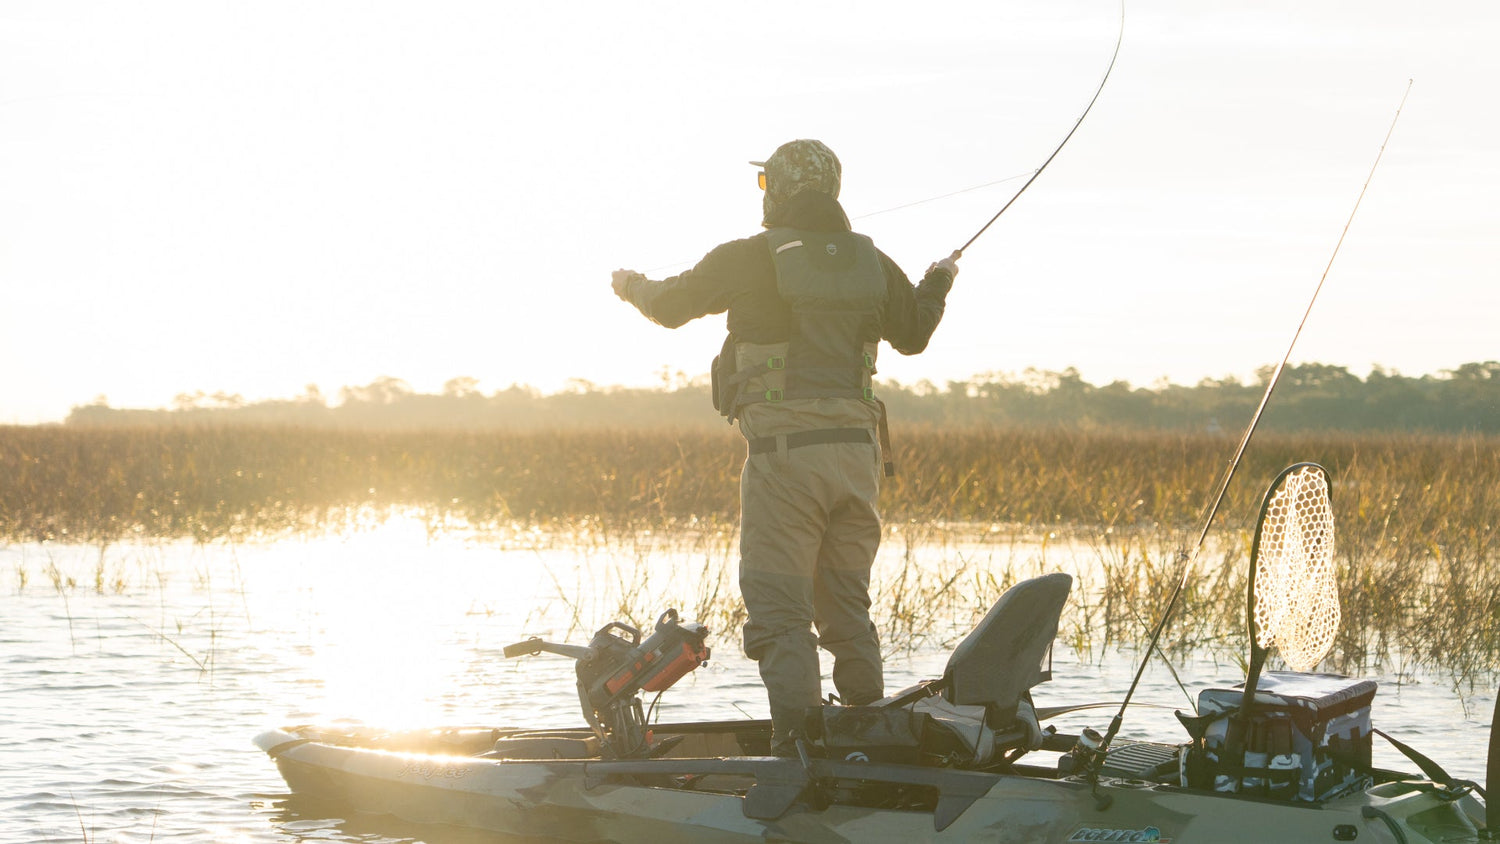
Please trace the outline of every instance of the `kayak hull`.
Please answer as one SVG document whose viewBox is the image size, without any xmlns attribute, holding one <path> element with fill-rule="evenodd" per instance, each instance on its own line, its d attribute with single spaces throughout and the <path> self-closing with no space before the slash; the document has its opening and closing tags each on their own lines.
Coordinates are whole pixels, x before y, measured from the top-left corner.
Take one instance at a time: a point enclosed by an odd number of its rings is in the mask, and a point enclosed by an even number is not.
<svg viewBox="0 0 1500 844">
<path fill-rule="evenodd" d="M 1052 842 L 1099 841 L 1394 841 L 1393 825 L 1408 842 L 1477 841 L 1484 808 L 1470 796 L 1446 800 L 1410 784 L 1390 782 L 1316 805 L 1185 789 L 1162 781 L 1101 776 L 1098 786 L 1042 768 L 1017 766 L 1012 773 L 996 773 L 874 763 L 779 759 L 774 757 L 687 755 L 736 745 L 734 729 L 692 731 L 671 755 L 649 760 L 509 759 L 487 755 L 497 739 L 519 732 L 487 729 L 435 730 L 396 734 L 298 727 L 269 731 L 256 738 L 257 745 L 273 757 L 292 792 L 364 813 L 391 815 L 410 822 L 451 824 L 521 836 L 544 836 L 566 841 L 919 841 Z"/>
</svg>

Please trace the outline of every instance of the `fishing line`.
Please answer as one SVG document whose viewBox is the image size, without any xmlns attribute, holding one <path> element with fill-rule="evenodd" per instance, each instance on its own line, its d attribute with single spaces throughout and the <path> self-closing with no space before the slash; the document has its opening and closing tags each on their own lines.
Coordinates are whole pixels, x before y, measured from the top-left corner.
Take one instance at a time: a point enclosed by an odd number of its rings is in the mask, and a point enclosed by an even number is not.
<svg viewBox="0 0 1500 844">
<path fill-rule="evenodd" d="M 1123 41 L 1124 27 L 1124 0 L 1121 0 L 1119 32 L 1112 56 L 1101 81 L 1088 105 L 1070 130 L 1039 168 L 1030 172 L 1030 177 L 1022 186 L 988 222 L 956 251 L 955 256 L 961 256 L 1026 190 L 1041 174 L 1056 157 L 1081 125 L 1100 96 L 1116 62 Z M 1024 173 L 952 192 L 861 215 L 851 219 L 858 220 L 954 196 L 971 191 L 1008 182 L 1023 177 Z M 691 263 L 684 260 L 646 269 L 647 274 Z"/>
<path fill-rule="evenodd" d="M 1028 171 L 1001 179 L 987 182 L 947 193 L 864 214 L 851 218 L 853 220 L 860 220 L 879 215 L 959 195 L 976 190 L 1001 184 L 1033 174 L 1037 171 Z"/>
<path fill-rule="evenodd" d="M 1013 181 L 1034 174 L 1038 171 L 1032 170 L 1003 178 L 974 185 L 950 192 L 855 216 L 851 220 L 862 220 L 879 215 L 901 210 L 987 188 Z M 648 275 L 657 271 L 675 267 L 691 265 L 692 261 L 680 261 L 649 268 L 644 271 Z"/>
<path fill-rule="evenodd" d="M 1027 189 L 1056 157 L 1078 129 L 1100 96 L 1114 66 L 1123 42 L 1124 26 L 1124 0 L 1121 0 L 1119 34 L 1110 62 L 1093 97 L 1078 120 L 1044 162 L 1000 210 L 953 254 L 955 258 L 962 255 Z"/>
<path fill-rule="evenodd" d="M 1040 167 L 1031 172 L 1031 176 L 1000 210 L 986 223 L 967 241 L 954 252 L 954 258 L 962 256 L 966 249 L 974 245 L 974 240 L 980 240 L 980 235 L 987 231 L 1016 201 L 1047 168 L 1073 137 L 1073 133 L 1079 131 L 1079 126 L 1083 126 L 1083 118 L 1087 117 L 1104 92 L 1104 84 L 1110 81 L 1110 72 L 1115 69 L 1115 61 L 1121 54 L 1121 46 L 1125 41 L 1125 0 L 1121 0 L 1121 29 L 1115 39 L 1115 51 L 1110 57 L 1110 64 L 1104 71 L 1104 78 L 1100 80 L 1100 86 L 1094 92 L 1094 99 L 1089 100 L 1089 104 L 1079 116 L 1079 121 L 1073 124 L 1073 129 L 1069 129 L 1062 141 L 1042 163 Z M 1016 180 L 1026 173 L 1021 171 L 1020 174 L 1013 175 L 994 181 L 987 181 L 983 184 L 977 184 L 973 187 L 964 187 L 951 193 L 944 193 L 938 196 L 930 196 L 926 199 L 916 199 L 916 201 L 877 211 L 871 211 L 867 214 L 860 214 L 852 219 L 861 220 L 891 211 L 898 211 L 928 202 L 934 202 L 940 199 L 945 199 L 985 187 L 990 187 Z M 644 273 L 649 274 L 659 270 L 668 270 L 673 267 L 681 267 L 691 261 L 676 261 L 671 264 L 662 264 L 657 267 L 647 267 Z"/>
<path fill-rule="evenodd" d="M 1156 650 L 1162 633 L 1176 606 L 1237 468 L 1314 306 L 1388 144 L 1412 86 L 1410 79 L 1390 126 L 1357 199 L 1284 356 L 1273 372 L 1258 406 L 1249 423 L 1207 509 L 1202 529 L 1191 552 L 1180 552 L 1179 559 L 1182 564 L 1182 573 L 1165 609 L 1154 630 L 1149 645 L 1125 697 L 1125 702 L 1113 719 L 1101 743 L 1101 749 L 1106 749 L 1121 727 L 1123 715 L 1142 678 L 1152 652 Z"/>
</svg>

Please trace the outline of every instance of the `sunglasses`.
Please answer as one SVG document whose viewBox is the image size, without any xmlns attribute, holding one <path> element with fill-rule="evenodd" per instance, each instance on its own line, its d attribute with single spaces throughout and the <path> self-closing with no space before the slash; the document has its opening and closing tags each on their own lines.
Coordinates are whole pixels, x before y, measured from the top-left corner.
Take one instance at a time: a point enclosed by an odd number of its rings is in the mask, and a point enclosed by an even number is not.
<svg viewBox="0 0 1500 844">
<path fill-rule="evenodd" d="M 767 174 L 763 171 L 757 172 L 757 183 L 759 188 L 763 191 L 767 189 Z"/>
</svg>

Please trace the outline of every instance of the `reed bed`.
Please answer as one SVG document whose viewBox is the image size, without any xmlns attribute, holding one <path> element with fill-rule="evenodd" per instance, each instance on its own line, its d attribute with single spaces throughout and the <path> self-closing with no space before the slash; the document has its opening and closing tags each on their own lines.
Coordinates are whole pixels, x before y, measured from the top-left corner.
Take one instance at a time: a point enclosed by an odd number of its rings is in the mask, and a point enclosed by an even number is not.
<svg viewBox="0 0 1500 844">
<path fill-rule="evenodd" d="M 662 552 L 685 553 L 699 572 L 695 614 L 729 630 L 744 621 L 732 580 L 741 443 L 731 430 L 376 431 L 233 427 L 128 427 L 80 430 L 66 427 L 0 427 L 0 541 L 98 543 L 157 537 L 188 537 L 204 542 L 340 530 L 370 513 L 419 510 L 433 531 L 451 528 L 543 536 L 642 562 L 639 576 L 619 575 L 620 593 L 604 614 L 650 620 L 644 563 Z M 953 640 L 1014 580 L 1060 565 L 1047 548 L 1066 543 L 1095 562 L 1074 572 L 1081 581 L 1062 634 L 1081 652 L 1139 645 L 1181 573 L 1179 551 L 1194 541 L 1210 491 L 1226 466 L 1235 441 L 1225 434 L 1138 431 L 908 427 L 896 430 L 897 473 L 881 492 L 889 536 L 879 579 L 883 633 L 892 645 Z M 1258 434 L 1231 486 L 1210 545 L 1187 584 L 1164 647 L 1177 650 L 1241 647 L 1245 559 L 1264 487 L 1281 468 L 1300 459 L 1321 462 L 1333 476 L 1344 622 L 1329 668 L 1444 666 L 1465 677 L 1488 676 L 1500 653 L 1500 438 L 1480 435 Z"/>
</svg>

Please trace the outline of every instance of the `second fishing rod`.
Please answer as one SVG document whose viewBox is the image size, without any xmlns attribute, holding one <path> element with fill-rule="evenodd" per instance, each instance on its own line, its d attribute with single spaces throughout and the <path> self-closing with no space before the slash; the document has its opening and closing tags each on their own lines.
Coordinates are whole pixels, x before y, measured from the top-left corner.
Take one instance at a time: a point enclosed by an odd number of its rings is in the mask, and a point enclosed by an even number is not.
<svg viewBox="0 0 1500 844">
<path fill-rule="evenodd" d="M 1284 355 L 1269 378 L 1263 395 L 1242 436 L 1208 504 L 1196 542 L 1179 554 L 1180 575 L 1164 609 L 1153 630 L 1149 643 L 1123 701 L 1093 753 L 1095 759 L 1101 759 L 1122 726 L 1124 715 L 1132 700 L 1152 655 L 1158 648 L 1161 637 L 1177 606 L 1236 472 L 1319 296 L 1381 160 L 1401 114 L 1412 85 L 1410 79 L 1398 107 L 1360 192 Z"/>
</svg>

